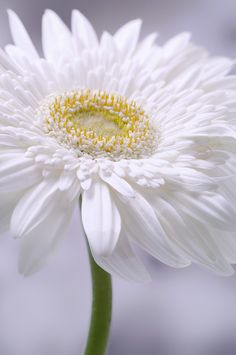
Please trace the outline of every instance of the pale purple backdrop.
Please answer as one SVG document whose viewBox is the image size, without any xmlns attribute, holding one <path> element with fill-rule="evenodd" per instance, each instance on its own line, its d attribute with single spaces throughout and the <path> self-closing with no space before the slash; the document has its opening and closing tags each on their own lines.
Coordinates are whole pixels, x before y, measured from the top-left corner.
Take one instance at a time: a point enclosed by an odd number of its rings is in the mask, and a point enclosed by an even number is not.
<svg viewBox="0 0 236 355">
<path fill-rule="evenodd" d="M 153 283 L 142 285 L 129 283 L 117 278 L 114 279 L 114 303 L 112 332 L 108 355 L 236 355 L 236 277 L 220 278 L 196 266 L 181 270 L 175 270 L 162 265 L 151 258 L 144 256 L 145 261 L 151 270 L 154 279 Z M 46 268 L 32 278 L 24 278 L 18 275 L 16 268 L 17 244 L 10 235 L 0 240 L 0 355 L 82 355 L 88 325 L 91 299 L 89 268 L 83 234 L 80 228 L 79 217 L 75 214 L 67 239 Z M 78 8 L 91 19 L 99 34 L 104 29 L 114 32 L 118 27 L 130 19 L 140 17 L 144 20 L 142 36 L 151 31 L 159 31 L 161 43 L 178 32 L 185 31 L 192 31 L 194 41 L 203 46 L 207 47 L 212 54 L 236 57 L 236 0 L 200 0 L 196 1 L 186 0 L 173 1 L 169 0 L 77 0 L 0 0 L 0 43 L 2 47 L 11 40 L 8 26 L 6 9 L 11 8 L 19 14 L 40 49 L 40 19 L 45 8 L 50 8 L 57 11 L 69 26 L 71 9 Z"/>
</svg>

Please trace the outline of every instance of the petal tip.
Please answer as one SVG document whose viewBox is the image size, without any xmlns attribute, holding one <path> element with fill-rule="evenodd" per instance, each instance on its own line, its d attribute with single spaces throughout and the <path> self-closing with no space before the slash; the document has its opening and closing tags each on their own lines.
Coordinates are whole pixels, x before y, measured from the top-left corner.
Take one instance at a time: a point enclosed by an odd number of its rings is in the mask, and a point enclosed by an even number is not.
<svg viewBox="0 0 236 355">
<path fill-rule="evenodd" d="M 12 9 L 8 8 L 7 7 L 6 11 L 9 17 L 16 15 L 16 14 Z"/>
</svg>

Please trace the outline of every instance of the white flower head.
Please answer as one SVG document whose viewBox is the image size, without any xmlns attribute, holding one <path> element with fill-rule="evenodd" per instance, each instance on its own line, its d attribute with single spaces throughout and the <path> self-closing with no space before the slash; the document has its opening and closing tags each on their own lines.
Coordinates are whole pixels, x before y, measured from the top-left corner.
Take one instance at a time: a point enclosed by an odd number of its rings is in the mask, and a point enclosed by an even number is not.
<svg viewBox="0 0 236 355">
<path fill-rule="evenodd" d="M 89 21 L 76 9 L 72 14 L 72 32 L 68 29 L 59 17 L 49 9 L 43 15 L 42 28 L 43 59 L 38 53 L 23 25 L 15 13 L 9 11 L 10 26 L 14 45 L 8 45 L 0 53 L 0 225 L 2 232 L 9 229 L 20 241 L 19 269 L 25 276 L 39 270 L 66 234 L 72 214 L 81 198 L 81 213 L 83 226 L 96 262 L 108 272 L 138 281 L 148 279 L 149 275 L 133 249 L 134 243 L 164 263 L 174 267 L 184 267 L 193 262 L 202 264 L 222 275 L 233 274 L 232 264 L 236 262 L 236 188 L 235 184 L 236 162 L 236 77 L 228 74 L 235 63 L 227 58 L 213 58 L 208 56 L 207 52 L 191 43 L 189 34 L 185 33 L 178 35 L 162 46 L 155 44 L 156 34 L 151 34 L 139 43 L 140 19 L 130 22 L 119 29 L 114 35 L 104 32 L 99 40 Z"/>
</svg>

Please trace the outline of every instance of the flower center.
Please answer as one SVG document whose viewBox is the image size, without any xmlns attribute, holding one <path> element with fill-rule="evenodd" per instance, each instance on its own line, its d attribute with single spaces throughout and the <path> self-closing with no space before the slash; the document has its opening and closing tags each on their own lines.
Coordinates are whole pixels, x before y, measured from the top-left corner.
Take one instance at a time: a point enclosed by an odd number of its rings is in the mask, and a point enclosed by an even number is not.
<svg viewBox="0 0 236 355">
<path fill-rule="evenodd" d="M 80 156 L 88 155 L 94 158 L 99 157 L 108 157 L 114 160 L 137 158 L 141 158 L 150 155 L 154 150 L 156 146 L 156 133 L 151 124 L 149 117 L 140 106 L 133 101 L 129 102 L 126 98 L 115 94 L 111 94 L 103 91 L 85 89 L 71 91 L 50 98 L 38 109 L 38 115 L 43 122 L 43 126 L 45 131 L 49 136 L 54 138 L 62 145 L 74 150 Z"/>
</svg>

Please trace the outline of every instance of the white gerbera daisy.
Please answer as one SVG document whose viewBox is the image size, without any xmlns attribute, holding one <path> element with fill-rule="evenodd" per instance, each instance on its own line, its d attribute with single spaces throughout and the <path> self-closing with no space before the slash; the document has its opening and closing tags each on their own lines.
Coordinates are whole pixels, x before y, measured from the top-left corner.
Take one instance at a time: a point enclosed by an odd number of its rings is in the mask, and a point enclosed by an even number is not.
<svg viewBox="0 0 236 355">
<path fill-rule="evenodd" d="M 97 263 L 108 272 L 130 279 L 141 280 L 148 278 L 148 273 L 132 248 L 134 242 L 162 262 L 174 267 L 184 267 L 193 262 L 204 265 L 220 274 L 228 275 L 234 272 L 231 264 L 236 262 L 236 213 L 234 205 L 236 200 L 235 176 L 236 168 L 236 76 L 227 76 L 234 63 L 226 58 L 210 58 L 206 51 L 191 44 L 189 34 L 183 33 L 172 39 L 163 46 L 155 44 L 156 34 L 152 34 L 138 43 L 141 21 L 137 20 L 130 22 L 119 29 L 114 35 L 104 32 L 99 41 L 92 26 L 80 12 L 72 11 L 72 33 L 53 11 L 47 10 L 43 17 L 42 38 L 44 58 L 40 57 L 22 23 L 13 11 L 9 12 L 10 24 L 14 45 L 8 45 L 0 54 L 0 225 L 2 231 L 10 228 L 12 234 L 20 239 L 19 270 L 26 275 L 37 271 L 66 234 L 72 213 L 81 197 L 81 213 L 83 226 L 93 255 Z"/>
</svg>

